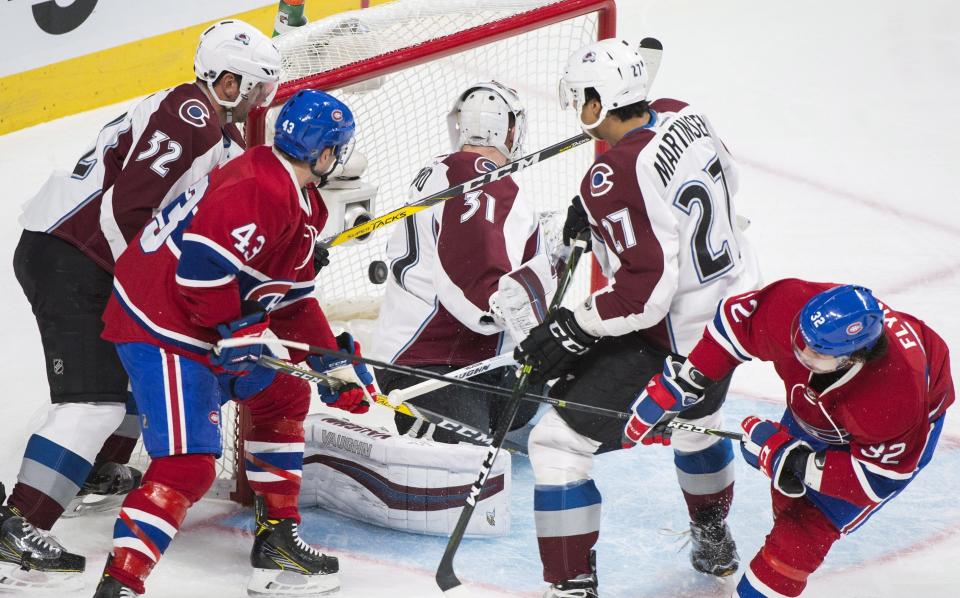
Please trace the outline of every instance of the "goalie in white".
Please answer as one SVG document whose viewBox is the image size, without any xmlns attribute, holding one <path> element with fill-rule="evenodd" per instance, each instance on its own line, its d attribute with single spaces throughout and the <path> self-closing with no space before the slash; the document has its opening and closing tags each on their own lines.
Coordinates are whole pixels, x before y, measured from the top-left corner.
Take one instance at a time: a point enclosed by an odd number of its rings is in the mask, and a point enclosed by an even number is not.
<svg viewBox="0 0 960 598">
<path fill-rule="evenodd" d="M 523 197 L 514 179 L 507 177 L 446 201 L 405 220 L 388 241 L 389 272 L 386 291 L 376 328 L 374 356 L 397 364 L 419 367 L 445 373 L 509 352 L 534 324 L 541 322 L 556 285 L 535 210 Z M 447 119 L 454 152 L 436 157 L 416 175 L 409 191 L 411 202 L 489 172 L 520 156 L 527 118 L 516 91 L 495 82 L 483 82 L 472 85 L 459 94 Z M 446 387 L 410 400 L 414 403 L 484 431 L 492 427 L 497 417 L 498 400 L 475 391 Z M 455 444 L 461 436 L 397 413 L 396 422 L 399 432 Z M 420 382 L 411 376 L 378 371 L 378 378 L 385 393 Z M 497 384 L 504 370 L 477 375 L 477 380 Z M 517 416 L 515 426 L 534 416 L 535 408 Z"/>
</svg>

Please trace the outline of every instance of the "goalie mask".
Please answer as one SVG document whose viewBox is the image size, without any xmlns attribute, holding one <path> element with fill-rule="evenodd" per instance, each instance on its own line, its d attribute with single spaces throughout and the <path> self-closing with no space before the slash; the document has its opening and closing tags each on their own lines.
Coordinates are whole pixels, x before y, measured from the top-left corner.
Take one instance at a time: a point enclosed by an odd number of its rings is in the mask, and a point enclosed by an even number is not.
<svg viewBox="0 0 960 598">
<path fill-rule="evenodd" d="M 197 78 L 206 82 L 208 88 L 215 101 L 225 108 L 232 109 L 245 99 L 249 99 L 252 106 L 266 107 L 272 102 L 278 86 L 281 63 L 280 54 L 269 38 L 247 23 L 237 20 L 224 20 L 210 27 L 202 33 L 196 54 L 194 67 Z M 236 100 L 230 101 L 219 97 L 213 87 L 214 83 L 225 71 L 240 76 L 240 93 Z"/>
<path fill-rule="evenodd" d="M 522 144 L 525 133 L 526 121 L 525 111 L 516 91 L 497 82 L 492 81 L 473 84 L 459 95 L 448 115 L 448 124 L 451 142 L 455 151 L 466 145 L 495 147 L 511 162 L 522 154 Z M 506 147 L 513 116 L 513 137 L 511 147 Z"/>
<path fill-rule="evenodd" d="M 559 96 L 562 109 L 572 108 L 577 111 L 581 126 L 587 134 L 596 137 L 592 132 L 606 117 L 608 111 L 646 100 L 649 87 L 649 79 L 646 66 L 638 48 L 621 39 L 608 39 L 586 45 L 573 53 L 569 58 L 559 83 Z M 587 88 L 593 88 L 600 97 L 601 111 L 595 123 L 583 123 L 581 115 Z"/>
</svg>

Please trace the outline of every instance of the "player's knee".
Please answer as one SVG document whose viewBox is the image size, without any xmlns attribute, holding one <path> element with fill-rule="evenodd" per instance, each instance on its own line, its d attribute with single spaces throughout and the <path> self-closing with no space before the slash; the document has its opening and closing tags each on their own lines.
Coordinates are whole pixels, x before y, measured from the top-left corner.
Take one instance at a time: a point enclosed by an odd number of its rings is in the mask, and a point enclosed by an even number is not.
<svg viewBox="0 0 960 598">
<path fill-rule="evenodd" d="M 674 450 L 686 453 L 692 453 L 706 450 L 712 447 L 722 440 L 718 437 L 677 430 L 672 434 L 672 446 Z M 723 417 L 721 411 L 716 412 L 697 419 L 676 418 L 680 421 L 688 422 L 698 426 L 709 428 L 718 429 L 723 428 Z"/>
<path fill-rule="evenodd" d="M 74 452 L 91 463 L 105 441 L 122 423 L 126 412 L 125 405 L 121 403 L 60 403 L 52 406 L 45 423 L 37 432 L 38 435 L 70 448 Z"/>
<path fill-rule="evenodd" d="M 531 432 L 528 443 L 528 454 L 533 468 L 536 485 L 563 485 L 579 480 L 588 479 L 592 468 L 593 454 L 601 444 L 574 431 L 554 410 L 549 410 Z"/>
<path fill-rule="evenodd" d="M 188 454 L 156 458 L 152 460 L 143 480 L 144 484 L 152 482 L 174 490 L 183 495 L 191 504 L 199 500 L 211 487 L 216 477 L 215 458 L 210 454 Z"/>
<path fill-rule="evenodd" d="M 311 392 L 310 383 L 290 376 L 277 376 L 272 384 L 262 391 L 244 402 L 245 406 L 249 409 L 252 420 L 257 425 L 275 420 L 286 419 L 303 421 L 309 411 Z"/>
</svg>

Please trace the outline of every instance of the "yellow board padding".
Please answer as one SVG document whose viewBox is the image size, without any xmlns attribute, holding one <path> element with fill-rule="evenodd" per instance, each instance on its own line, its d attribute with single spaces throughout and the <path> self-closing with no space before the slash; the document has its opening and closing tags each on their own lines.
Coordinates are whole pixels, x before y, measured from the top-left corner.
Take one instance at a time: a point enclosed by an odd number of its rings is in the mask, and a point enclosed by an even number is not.
<svg viewBox="0 0 960 598">
<path fill-rule="evenodd" d="M 217 20 L 204 23 L 34 69 L 0 78 L 0 135 L 58 118 L 131 99 L 193 79 L 193 59 L 201 31 Z M 357 9 L 364 4 L 383 4 L 388 0 L 306 0 L 305 10 L 308 20 L 315 21 L 340 12 Z M 262 8 L 224 17 L 247 21 L 269 36 L 272 31 L 277 10 L 277 3 Z"/>
</svg>

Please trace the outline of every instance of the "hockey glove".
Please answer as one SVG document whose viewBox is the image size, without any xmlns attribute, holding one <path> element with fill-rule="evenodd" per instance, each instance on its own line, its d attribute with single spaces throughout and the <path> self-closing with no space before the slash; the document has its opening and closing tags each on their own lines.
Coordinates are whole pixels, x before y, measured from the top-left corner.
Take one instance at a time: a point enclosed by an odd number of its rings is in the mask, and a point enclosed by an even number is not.
<svg viewBox="0 0 960 598">
<path fill-rule="evenodd" d="M 345 357 L 312 355 L 307 357 L 307 362 L 310 367 L 338 379 L 343 380 L 345 384 L 334 390 L 329 385 L 317 384 L 320 399 L 326 404 L 356 414 L 366 413 L 369 409 L 370 405 L 366 398 L 364 387 L 371 396 L 379 392 L 372 374 L 365 364 L 359 363 L 353 364 Z M 349 333 L 343 333 L 336 338 L 339 349 L 351 354 L 360 356 L 360 346 Z"/>
<path fill-rule="evenodd" d="M 561 306 L 549 316 L 547 320 L 531 329 L 529 335 L 515 349 L 514 356 L 518 363 L 528 363 L 534 367 L 530 377 L 531 383 L 536 384 L 560 377 L 568 372 L 579 357 L 587 353 L 598 339 L 584 331 L 576 321 L 573 312 Z"/>
<path fill-rule="evenodd" d="M 572 199 L 571 204 L 568 208 L 562 234 L 563 244 L 569 248 L 582 232 L 586 231 L 590 228 L 588 216 L 581 200 L 580 196 L 576 196 Z M 592 240 L 588 236 L 585 251 L 590 252 L 592 245 Z"/>
<path fill-rule="evenodd" d="M 264 344 L 253 344 L 245 346 L 224 348 L 215 347 L 209 355 L 210 364 L 221 369 L 226 373 L 239 376 L 245 375 L 256 366 L 256 362 L 264 352 Z M 238 319 L 228 323 L 218 325 L 217 330 L 223 339 L 244 337 L 249 338 L 262 337 L 269 327 L 269 316 L 261 307 L 258 311 L 251 309 L 249 313 Z"/>
<path fill-rule="evenodd" d="M 317 244 L 314 249 L 313 260 L 315 275 L 320 273 L 321 269 L 329 265 L 329 250 L 324 246 Z"/>
<path fill-rule="evenodd" d="M 687 361 L 666 357 L 663 372 L 654 376 L 648 383 L 635 400 L 630 409 L 631 416 L 624 429 L 622 446 L 629 449 L 640 441 L 646 445 L 662 442 L 662 432 L 658 441 L 658 435 L 652 432 L 662 421 L 668 422 L 674 415 L 695 405 L 702 399 L 705 388 L 714 382 Z"/>
<path fill-rule="evenodd" d="M 759 419 L 755 416 L 749 416 L 740 424 L 745 433 L 740 448 L 746 462 L 761 471 L 771 479 L 773 486 L 785 496 L 797 498 L 805 494 L 806 488 L 802 481 L 808 457 L 813 453 L 812 448 L 805 442 L 792 436 L 787 429 L 777 422 Z"/>
</svg>

